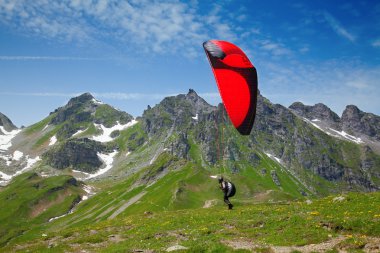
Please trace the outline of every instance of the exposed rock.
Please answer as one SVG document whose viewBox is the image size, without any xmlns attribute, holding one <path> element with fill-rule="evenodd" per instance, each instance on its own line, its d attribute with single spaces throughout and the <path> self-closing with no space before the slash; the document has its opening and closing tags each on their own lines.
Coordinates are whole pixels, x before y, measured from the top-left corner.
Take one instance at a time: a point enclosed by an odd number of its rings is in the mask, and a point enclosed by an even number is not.
<svg viewBox="0 0 380 253">
<path fill-rule="evenodd" d="M 179 245 L 174 245 L 176 246 L 172 246 L 166 249 L 167 252 L 175 251 L 180 250 L 186 250 L 189 248 Z"/>
<path fill-rule="evenodd" d="M 271 176 L 273 181 L 277 186 L 281 186 L 280 180 L 279 179 L 275 170 L 271 170 Z"/>
<path fill-rule="evenodd" d="M 353 105 L 347 106 L 342 115 L 342 129 L 350 133 L 364 134 L 365 135 L 375 139 L 375 140 L 380 141 L 380 116 L 375 115 L 371 113 L 366 113 L 361 111 L 360 109 Z"/>
<path fill-rule="evenodd" d="M 105 151 L 105 147 L 101 144 L 95 141 L 85 138 L 83 139 L 75 139 L 65 142 L 57 147 L 50 150 L 43 155 L 46 160 L 47 164 L 55 168 L 59 169 L 63 169 L 69 167 L 80 171 L 89 172 L 93 172 L 97 170 L 102 164 L 97 154 L 99 152 Z"/>
<path fill-rule="evenodd" d="M 188 142 L 187 136 L 183 133 L 181 133 L 176 140 L 176 141 L 171 144 L 171 146 L 172 154 L 180 158 L 184 158 L 187 159 L 188 153 L 190 149 L 190 146 Z"/>
<path fill-rule="evenodd" d="M 118 111 L 118 110 L 108 105 L 104 104 L 98 103 L 90 93 L 85 93 L 77 97 L 72 98 L 66 105 L 55 110 L 52 114 L 56 114 L 52 118 L 49 124 L 57 125 L 63 123 L 68 123 L 72 125 L 83 122 L 89 122 L 91 121 L 98 124 L 102 124 L 107 127 L 110 127 L 116 124 L 117 120 L 121 124 L 125 124 L 133 119 L 133 117 L 125 112 Z"/>
<path fill-rule="evenodd" d="M 326 122 L 331 127 L 335 129 L 340 129 L 340 120 L 339 116 L 328 107 L 325 105 L 321 103 L 316 104 L 313 106 L 309 106 L 305 105 L 300 102 L 294 102 L 289 108 L 293 110 L 296 114 L 308 119 L 311 120 L 317 119 Z"/>
<path fill-rule="evenodd" d="M 5 130 L 9 132 L 13 130 L 17 129 L 17 128 L 8 117 L 1 113 L 0 114 L 0 126 L 3 126 Z M 0 134 L 2 134 L 1 131 L 0 129 Z"/>
<path fill-rule="evenodd" d="M 343 196 L 337 196 L 339 197 L 335 197 L 333 200 L 333 202 L 341 202 L 345 200 L 345 197 Z"/>
</svg>

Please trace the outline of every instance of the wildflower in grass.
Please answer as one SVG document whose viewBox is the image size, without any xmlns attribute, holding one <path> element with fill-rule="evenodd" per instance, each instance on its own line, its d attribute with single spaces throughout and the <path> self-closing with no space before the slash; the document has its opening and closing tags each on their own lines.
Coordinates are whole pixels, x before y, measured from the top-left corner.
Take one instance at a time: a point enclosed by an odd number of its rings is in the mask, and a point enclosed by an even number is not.
<svg viewBox="0 0 380 253">
<path fill-rule="evenodd" d="M 310 215 L 317 216 L 320 214 L 318 211 L 312 211 L 314 212 L 309 212 Z"/>
<path fill-rule="evenodd" d="M 375 213 L 374 218 L 380 218 L 380 214 L 376 214 Z"/>
<path fill-rule="evenodd" d="M 353 238 L 353 235 L 349 234 L 345 236 L 348 238 Z"/>
</svg>

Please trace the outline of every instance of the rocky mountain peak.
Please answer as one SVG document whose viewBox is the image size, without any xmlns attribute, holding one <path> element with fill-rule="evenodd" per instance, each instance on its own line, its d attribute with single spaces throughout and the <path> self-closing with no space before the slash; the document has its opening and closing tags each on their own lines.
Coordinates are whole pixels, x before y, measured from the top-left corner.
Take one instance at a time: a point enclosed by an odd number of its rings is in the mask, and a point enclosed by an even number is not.
<svg viewBox="0 0 380 253">
<path fill-rule="evenodd" d="M 342 128 L 347 131 L 359 134 L 364 134 L 377 140 L 380 140 L 380 116 L 375 115 L 371 113 L 366 113 L 362 111 L 354 105 L 348 105 L 343 112 L 342 117 Z"/>
<path fill-rule="evenodd" d="M 11 131 L 17 128 L 8 117 L 1 113 L 0 114 L 0 126 L 3 126 L 6 131 Z"/>
<path fill-rule="evenodd" d="M 338 124 L 340 121 L 340 117 L 327 106 L 322 103 L 318 103 L 312 106 L 304 105 L 304 104 L 300 102 L 296 102 L 289 106 L 289 107 L 293 112 L 302 117 L 306 118 L 310 120 L 317 119 L 323 121 L 336 128 L 338 128 Z"/>
<path fill-rule="evenodd" d="M 53 113 L 56 113 L 56 116 L 52 118 L 51 123 L 56 125 L 61 123 L 69 119 L 74 118 L 74 122 L 78 122 L 87 120 L 90 116 L 96 109 L 97 105 L 93 102 L 94 98 L 90 93 L 85 93 L 81 95 L 70 99 L 66 105 L 55 110 Z"/>
<path fill-rule="evenodd" d="M 190 88 L 187 94 L 188 96 L 195 95 L 193 96 L 197 96 L 199 95 L 195 92 L 196 91 Z"/>
<path fill-rule="evenodd" d="M 347 105 L 344 111 L 343 110 L 342 118 L 349 119 L 354 118 L 359 119 L 361 114 L 363 113 L 357 106 L 353 105 Z"/>
<path fill-rule="evenodd" d="M 94 97 L 88 92 L 81 95 L 70 99 L 67 105 L 68 106 L 73 106 L 79 104 L 83 104 L 87 102 L 95 100 L 94 99 Z"/>
<path fill-rule="evenodd" d="M 298 115 L 302 115 L 302 116 L 306 113 L 307 109 L 306 107 L 308 107 L 301 102 L 294 102 L 293 104 L 289 106 L 289 108 L 296 112 Z"/>
<path fill-rule="evenodd" d="M 125 124 L 134 118 L 126 112 L 119 111 L 111 106 L 104 104 L 97 100 L 89 93 L 85 93 L 81 95 L 70 99 L 68 103 L 64 106 L 57 109 L 50 114 L 56 114 L 51 118 L 50 124 L 57 125 L 65 122 L 71 126 L 76 123 L 90 122 L 94 122 L 98 124 L 102 124 L 108 127 L 115 125 L 117 121 L 121 124 Z"/>
<path fill-rule="evenodd" d="M 347 105 L 345 109 L 342 114 L 342 119 L 343 129 L 348 130 L 352 130 L 357 132 L 361 132 L 361 127 L 362 129 L 361 123 L 361 119 L 363 116 L 363 112 L 357 107 L 353 105 Z"/>
<path fill-rule="evenodd" d="M 185 97 L 185 99 L 191 103 L 194 107 L 196 109 L 196 113 L 198 113 L 202 111 L 205 112 L 209 112 L 211 111 L 213 107 L 209 104 L 192 89 L 189 89 L 189 91 Z"/>
</svg>

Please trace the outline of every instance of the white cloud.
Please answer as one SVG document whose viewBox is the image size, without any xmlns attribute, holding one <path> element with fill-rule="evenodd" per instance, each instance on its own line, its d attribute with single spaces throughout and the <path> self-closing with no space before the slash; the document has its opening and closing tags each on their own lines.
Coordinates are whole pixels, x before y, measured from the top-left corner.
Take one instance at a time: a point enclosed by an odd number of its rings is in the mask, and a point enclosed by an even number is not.
<svg viewBox="0 0 380 253">
<path fill-rule="evenodd" d="M 260 78 L 259 87 L 263 94 L 274 102 L 285 105 L 289 105 L 294 102 L 299 101 L 309 104 L 313 104 L 321 102 L 332 108 L 336 113 L 341 113 L 347 104 L 354 104 L 366 111 L 379 114 L 380 103 L 377 97 L 380 92 L 380 67 L 369 67 L 364 64 L 350 61 L 343 62 L 335 61 L 327 61 L 316 64 L 293 62 L 288 62 L 287 64 L 267 63 L 258 66 Z"/>
<path fill-rule="evenodd" d="M 100 1 L 78 0 L 51 1 L 41 0 L 29 1 L 25 0 L 0 0 L 0 21 L 24 34 L 63 41 L 115 43 L 124 45 L 126 49 L 132 47 L 148 53 L 152 52 L 159 53 L 179 53 L 193 57 L 195 47 L 199 47 L 203 41 L 216 36 L 222 39 L 234 40 L 238 38 L 233 26 L 233 22 L 221 18 L 223 8 L 219 5 L 215 5 L 211 13 L 204 16 L 198 13 L 198 7 L 196 2 L 164 1 L 130 1 L 104 0 Z M 240 12 L 236 14 L 243 18 L 244 13 Z"/>
<path fill-rule="evenodd" d="M 42 92 L 23 93 L 17 92 L 0 92 L 0 95 L 4 95 L 19 96 L 27 96 L 46 97 L 73 97 L 78 96 L 83 93 L 60 93 Z"/>
<path fill-rule="evenodd" d="M 54 56 L 0 56 L 0 60 L 5 61 L 85 61 L 100 60 L 102 59 L 96 58 L 76 57 L 55 56 Z"/>
<path fill-rule="evenodd" d="M 115 92 L 102 93 L 96 92 L 90 92 L 93 96 L 99 99 L 119 100 L 126 101 L 143 101 L 148 103 L 148 101 L 159 101 L 165 98 L 165 97 L 174 96 L 178 95 L 180 93 L 137 93 Z M 85 92 L 74 93 L 70 93 L 38 92 L 30 93 L 8 92 L 0 92 L 0 95 L 15 96 L 20 96 L 43 97 L 59 97 L 70 98 L 78 96 Z M 198 95 L 205 99 L 209 99 L 213 103 L 219 103 L 221 99 L 219 93 L 215 92 L 203 92 Z"/>
<path fill-rule="evenodd" d="M 359 89 L 365 89 L 369 87 L 369 85 L 361 80 L 354 80 L 352 81 L 348 81 L 346 84 L 347 86 Z"/>
<path fill-rule="evenodd" d="M 380 38 L 377 39 L 372 42 L 372 46 L 376 48 L 380 48 Z"/>
<path fill-rule="evenodd" d="M 356 37 L 345 29 L 339 22 L 336 18 L 335 18 L 329 13 L 325 11 L 322 14 L 325 20 L 332 29 L 339 35 L 347 39 L 352 42 L 356 41 Z"/>
<path fill-rule="evenodd" d="M 261 49 L 262 49 L 269 52 L 273 55 L 276 56 L 291 55 L 291 50 L 287 48 L 284 44 L 275 42 L 268 39 L 264 39 L 266 40 L 258 40 Z"/>
<path fill-rule="evenodd" d="M 162 99 L 169 96 L 174 96 L 178 94 L 172 94 L 166 93 L 168 94 L 161 93 L 163 94 L 155 93 L 126 93 L 120 92 L 108 93 L 104 93 L 90 92 L 94 97 L 98 98 L 102 98 L 120 100 L 143 100 L 152 99 L 156 100 L 158 99 Z M 45 97 L 65 97 L 70 98 L 78 96 L 84 93 L 85 92 L 73 93 L 65 93 L 43 92 L 33 92 L 29 93 L 11 92 L 0 92 L 0 95 L 22 96 Z"/>
<path fill-rule="evenodd" d="M 300 48 L 299 51 L 299 52 L 304 53 L 306 53 L 310 51 L 310 48 L 308 46 L 304 46 Z"/>
<path fill-rule="evenodd" d="M 103 98 L 121 100 L 137 100 L 156 99 L 162 99 L 168 96 L 173 96 L 177 94 L 163 94 L 143 93 L 125 93 L 119 92 L 117 93 L 93 93 L 94 96 L 98 98 Z"/>
</svg>

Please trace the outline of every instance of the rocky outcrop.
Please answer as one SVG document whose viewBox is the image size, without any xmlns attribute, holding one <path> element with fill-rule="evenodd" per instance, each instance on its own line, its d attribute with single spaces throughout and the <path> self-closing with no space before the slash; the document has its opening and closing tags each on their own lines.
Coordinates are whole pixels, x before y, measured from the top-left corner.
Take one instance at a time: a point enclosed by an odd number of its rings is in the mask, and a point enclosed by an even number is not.
<svg viewBox="0 0 380 253">
<path fill-rule="evenodd" d="M 146 132 L 151 135 L 160 134 L 163 129 L 170 129 L 174 124 L 175 128 L 174 131 L 178 133 L 186 131 L 189 127 L 198 122 L 203 120 L 205 116 L 215 109 L 210 105 L 193 90 L 191 88 L 188 93 L 165 98 L 156 106 L 152 108 L 148 107 L 144 112 L 142 117 L 143 121 L 143 126 Z M 196 115 L 198 115 L 197 119 L 193 119 Z"/>
<path fill-rule="evenodd" d="M 188 157 L 188 153 L 190 149 L 190 147 L 187 136 L 185 133 L 181 133 L 175 141 L 171 143 L 171 153 L 177 157 L 187 159 Z"/>
<path fill-rule="evenodd" d="M 357 107 L 353 105 L 348 105 L 345 109 L 342 115 L 341 122 L 342 120 L 342 129 L 350 133 L 354 133 L 368 136 L 380 142 L 380 117 L 371 113 L 366 113 L 362 111 Z"/>
<path fill-rule="evenodd" d="M 281 186 L 281 184 L 277 174 L 275 170 L 271 170 L 271 171 L 270 173 L 273 181 L 277 186 Z"/>
<path fill-rule="evenodd" d="M 102 163 L 97 154 L 99 152 L 103 152 L 107 149 L 104 146 L 97 142 L 85 138 L 83 139 L 73 139 L 66 142 L 46 152 L 43 156 L 47 164 L 55 168 L 60 169 L 70 168 L 81 171 L 86 172 L 93 172 L 97 170 L 102 164 Z"/>
<path fill-rule="evenodd" d="M 1 113 L 0 114 L 0 127 L 1 125 L 4 129 L 4 130 L 9 132 L 13 130 L 17 129 L 17 128 L 8 117 Z M 2 134 L 1 131 L 0 129 L 0 134 Z"/>
<path fill-rule="evenodd" d="M 290 109 L 298 115 L 305 118 L 310 120 L 314 120 L 316 119 L 322 121 L 326 123 L 331 127 L 337 130 L 341 128 L 340 125 L 340 120 L 339 116 L 328 107 L 325 105 L 321 103 L 316 104 L 313 106 L 307 106 L 300 102 L 296 102 L 292 104 L 289 108 Z"/>
</svg>

